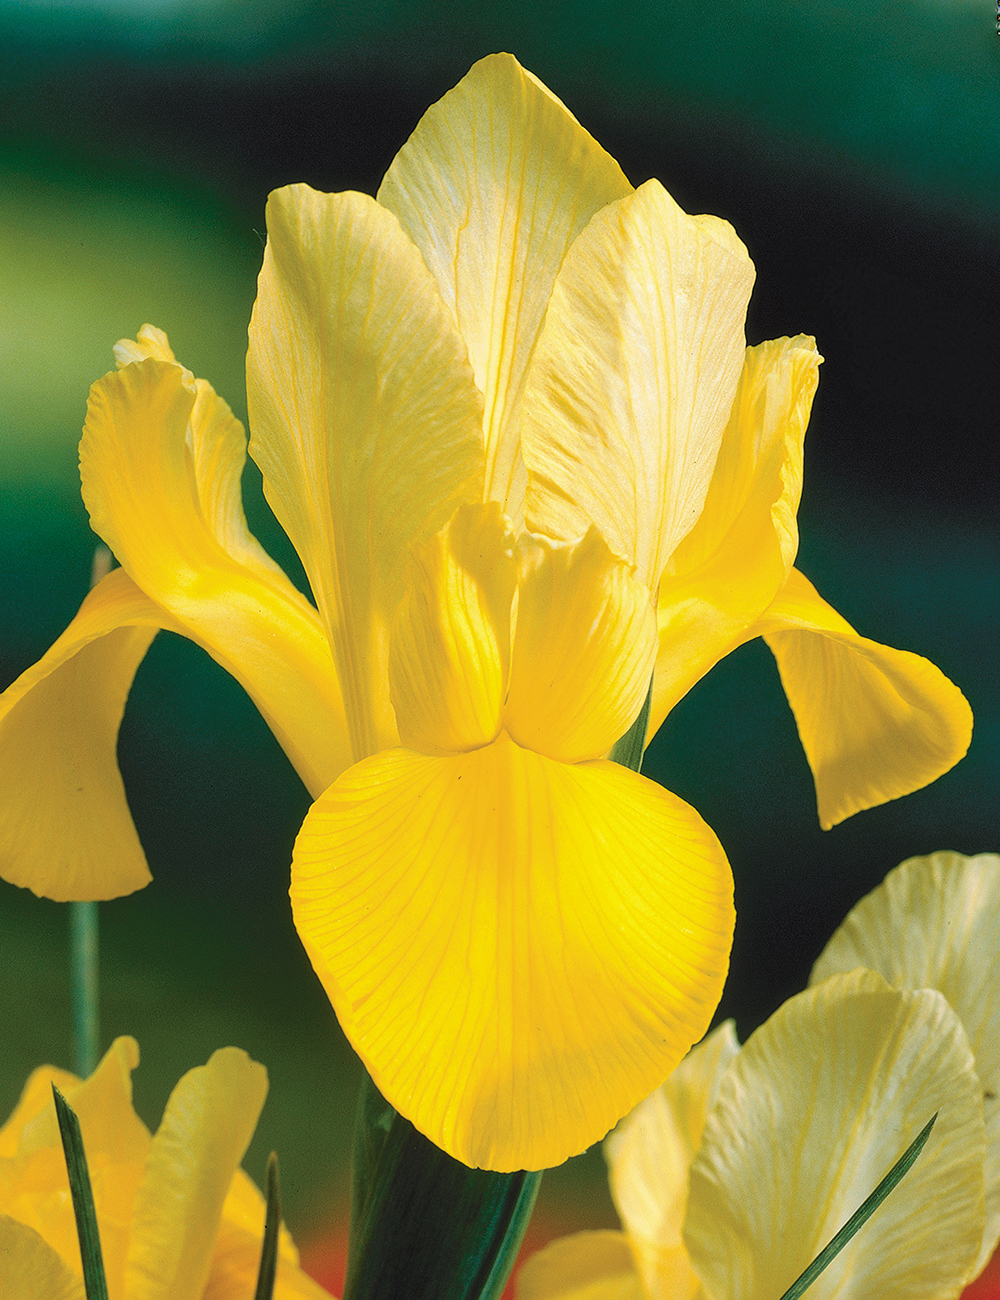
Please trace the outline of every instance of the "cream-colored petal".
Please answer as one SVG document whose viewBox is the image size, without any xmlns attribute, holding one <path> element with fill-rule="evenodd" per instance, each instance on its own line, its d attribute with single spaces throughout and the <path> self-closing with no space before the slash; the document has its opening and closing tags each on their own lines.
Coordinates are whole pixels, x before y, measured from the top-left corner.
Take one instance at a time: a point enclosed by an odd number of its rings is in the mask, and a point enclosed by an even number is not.
<svg viewBox="0 0 1000 1300">
<path fill-rule="evenodd" d="M 743 367 L 745 314 L 753 279 L 753 266 L 739 241 L 719 242 L 712 231 L 682 211 L 658 182 L 651 179 L 634 193 L 601 210 L 569 249 L 556 283 L 525 387 L 522 445 L 529 476 L 526 515 L 530 528 L 559 538 L 576 539 L 592 521 L 618 556 L 636 565 L 638 578 L 655 592 L 663 568 L 702 510 Z"/>
<path fill-rule="evenodd" d="M 809 983 L 816 984 L 834 974 L 863 966 L 878 972 L 895 988 L 940 990 L 957 1014 L 968 1035 L 982 1088 L 987 1148 L 985 1168 L 987 1223 L 978 1265 L 984 1267 L 1000 1237 L 1000 940 L 1000 856 L 991 853 L 969 858 L 957 853 L 941 852 L 925 857 L 911 858 L 889 873 L 881 885 L 855 906 L 824 949 L 813 970 Z"/>
<path fill-rule="evenodd" d="M 650 740 L 672 708 L 713 665 L 746 639 L 747 631 L 780 590 L 793 563 L 798 543 L 796 516 L 801 493 L 803 441 L 821 360 L 811 337 L 774 340 L 746 350 L 742 375 L 702 513 L 691 531 L 677 547 L 661 578 L 658 599 L 659 645 L 648 732 Z"/>
<path fill-rule="evenodd" d="M 389 685 L 401 741 L 407 746 L 431 754 L 458 752 L 492 742 L 500 730 L 510 662 L 511 612 L 517 576 L 513 537 L 496 503 L 461 506 L 447 526 L 427 542 L 415 548 L 406 593 L 393 624 L 389 662 Z"/>
<path fill-rule="evenodd" d="M 705 1029 L 722 989 L 733 923 L 729 867 L 717 840 L 695 812 L 665 790 L 613 762 L 562 764 L 518 747 L 503 732 L 493 745 L 454 757 L 435 758 L 405 750 L 388 751 L 349 770 L 313 805 L 295 845 L 291 895 L 296 927 L 349 1037 L 382 1094 L 438 1146 L 469 1165 L 505 1170 L 554 1166 L 593 1142 L 665 1077 Z"/>
<path fill-rule="evenodd" d="M 5 879 L 54 900 L 114 898 L 143 887 L 151 878 L 132 820 L 117 764 L 117 738 L 126 698 L 136 671 L 158 628 L 177 624 L 139 590 L 122 569 L 107 575 L 88 596 L 70 625 L 38 663 L 23 673 L 0 697 L 0 868 Z"/>
<path fill-rule="evenodd" d="M 202 1300 L 211 1270 L 216 1237 L 230 1183 L 251 1139 L 267 1090 L 266 1070 L 237 1048 L 226 1048 L 215 1051 L 207 1064 L 187 1072 L 173 1090 L 159 1128 L 153 1140 L 143 1180 L 136 1195 L 132 1235 L 126 1268 L 127 1300 Z"/>
<path fill-rule="evenodd" d="M 952 1300 L 970 1277 L 978 1254 L 983 1222 L 983 1128 L 980 1086 L 964 1029 L 942 995 L 934 991 L 902 992 L 890 988 L 875 972 L 860 970 L 832 979 L 787 1001 L 746 1043 L 723 1078 L 692 1167 L 685 1237 L 691 1257 L 710 1294 L 728 1300 L 780 1297 L 861 1204 L 937 1111 L 937 1123 L 913 1168 L 809 1290 L 814 1300 Z"/>
<path fill-rule="evenodd" d="M 522 571 L 518 588 L 517 618 L 505 726 L 519 745 L 569 763 L 603 756 L 629 728 L 645 702 L 656 654 L 656 622 L 648 590 L 612 552 L 594 528 L 576 545 L 525 535 L 521 544 Z"/>
<path fill-rule="evenodd" d="M 0 1214 L 0 1300 L 86 1300 L 82 1278 L 73 1272 L 35 1230 Z"/>
<path fill-rule="evenodd" d="M 690 1165 L 700 1144 L 706 1117 L 716 1098 L 720 1080 L 739 1049 L 732 1020 L 725 1022 L 691 1051 L 661 1087 L 644 1100 L 621 1122 L 605 1142 L 612 1196 L 632 1245 L 649 1300 L 693 1300 L 700 1290 L 699 1281 L 690 1264 L 682 1235 L 687 1199 Z"/>
<path fill-rule="evenodd" d="M 272 193 L 267 204 L 268 242 L 249 334 L 248 392 L 253 454 L 263 473 L 265 494 L 301 557 L 328 630 L 345 701 L 352 752 L 358 759 L 396 741 L 386 679 L 389 629 L 402 594 L 408 547 L 436 533 L 464 500 L 481 500 L 483 465 L 480 395 L 474 384 L 465 349 L 422 258 L 393 215 L 362 193 L 322 194 L 299 184 Z"/>
<path fill-rule="evenodd" d="M 643 1300 L 642 1284 L 637 1274 L 628 1239 L 624 1234 L 612 1231 L 588 1231 L 557 1239 L 529 1258 L 520 1269 L 516 1278 L 515 1300 Z"/>
<path fill-rule="evenodd" d="M 321 791 L 350 761 L 341 697 L 327 642 L 317 613 L 245 532 L 238 492 L 243 456 L 241 431 L 223 403 L 201 381 L 190 385 L 181 366 L 148 358 L 105 376 L 92 387 L 81 451 L 83 493 L 93 524 L 142 592 L 168 612 L 186 635 L 200 644 L 245 687 L 310 790 Z"/>
<path fill-rule="evenodd" d="M 395 213 L 423 256 L 465 340 L 478 387 L 485 396 L 486 499 L 496 500 L 518 527 L 523 516 L 524 472 L 519 446 L 519 411 L 527 370 L 558 270 L 569 246 L 596 211 L 632 190 L 618 165 L 580 125 L 560 101 L 508 54 L 496 54 L 477 62 L 461 82 L 427 111 L 391 166 L 378 192 L 378 202 Z"/>
<path fill-rule="evenodd" d="M 785 693 L 793 710 L 801 740 L 814 777 L 821 826 L 827 829 L 854 813 L 917 790 L 949 770 L 965 755 L 972 735 L 972 713 L 962 693 L 932 663 L 915 654 L 886 647 L 861 637 L 817 592 L 802 574 L 793 569 L 784 588 L 748 635 L 763 635 L 776 658 Z"/>
</svg>

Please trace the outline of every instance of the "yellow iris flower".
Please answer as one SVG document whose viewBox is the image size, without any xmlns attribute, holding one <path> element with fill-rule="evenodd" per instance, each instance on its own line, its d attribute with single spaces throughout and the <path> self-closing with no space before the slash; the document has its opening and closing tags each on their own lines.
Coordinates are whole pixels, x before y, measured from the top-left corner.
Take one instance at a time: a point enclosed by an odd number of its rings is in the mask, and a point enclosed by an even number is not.
<svg viewBox="0 0 1000 1300">
<path fill-rule="evenodd" d="M 612 1192 L 626 1232 L 584 1232 L 555 1242 L 528 1261 L 519 1276 L 518 1300 L 753 1300 L 781 1296 L 866 1198 L 935 1111 L 939 1119 L 917 1161 L 866 1225 L 810 1288 L 810 1300 L 950 1300 L 981 1272 L 1000 1238 L 1000 1099 L 1000 856 L 940 853 L 904 863 L 852 911 L 814 966 L 809 990 L 789 1000 L 740 1049 L 730 1021 L 718 1028 L 684 1060 L 673 1076 L 624 1120 L 606 1143 Z"/>
<path fill-rule="evenodd" d="M 173 1090 L 157 1133 L 152 1136 L 132 1108 L 131 1072 L 138 1063 L 138 1047 L 132 1038 L 118 1038 L 87 1081 L 48 1065 L 31 1074 L 17 1106 L 0 1133 L 0 1293 L 15 1300 L 84 1300 L 78 1238 L 51 1088 L 54 1081 L 78 1115 L 88 1161 L 110 1300 L 243 1300 L 252 1293 L 259 1266 L 265 1211 L 262 1195 L 240 1166 L 267 1092 L 267 1071 L 237 1048 L 216 1051 L 206 1065 L 187 1072 Z M 294 1243 L 282 1227 L 274 1300 L 325 1300 L 329 1294 L 300 1270 Z"/>
<path fill-rule="evenodd" d="M 653 673 L 651 736 L 672 706 L 722 655 L 757 634 L 769 638 L 813 769 L 824 826 L 931 781 L 965 753 L 972 723 L 963 696 L 928 662 L 859 637 L 793 568 L 804 434 L 821 358 L 808 337 L 745 346 L 744 319 L 754 268 L 727 222 L 683 213 L 656 180 L 636 188 L 555 97 L 508 55 L 487 58 L 425 115 L 373 198 L 292 186 L 274 193 L 247 362 L 251 444 L 271 506 L 301 556 L 317 606 L 303 598 L 248 533 L 239 500 L 244 437 L 224 402 L 175 362 L 164 334 L 150 327 L 116 349 L 120 369 L 93 386 L 81 451 L 83 492 L 93 525 L 122 564 L 93 591 L 65 635 L 0 700 L 1 857 L 7 878 L 54 898 L 111 897 L 149 879 L 114 761 L 115 736 L 132 676 L 158 626 L 195 639 L 247 688 L 316 800 L 295 847 L 292 893 L 297 928 L 349 1037 L 382 1093 L 429 1138 L 465 1163 L 503 1170 L 552 1166 L 596 1140 L 667 1075 L 706 1028 L 723 987 L 733 922 L 730 869 L 715 836 L 689 806 L 603 756 L 638 715 Z"/>
</svg>

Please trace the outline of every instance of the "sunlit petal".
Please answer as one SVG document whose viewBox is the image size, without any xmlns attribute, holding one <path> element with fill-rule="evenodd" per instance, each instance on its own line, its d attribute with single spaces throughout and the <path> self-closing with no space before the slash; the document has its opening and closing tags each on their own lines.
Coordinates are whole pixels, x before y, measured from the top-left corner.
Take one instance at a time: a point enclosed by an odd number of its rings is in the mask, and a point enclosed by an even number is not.
<svg viewBox="0 0 1000 1300">
<path fill-rule="evenodd" d="M 722 991 L 733 921 L 730 871 L 718 841 L 693 810 L 661 788 L 612 762 L 565 765 L 519 748 L 503 732 L 493 745 L 456 757 L 434 758 L 404 750 L 388 751 L 349 770 L 314 805 L 296 842 L 291 896 L 296 927 L 347 1033 L 383 1095 L 435 1143 L 469 1165 L 504 1170 L 553 1166 L 592 1143 L 665 1077 L 704 1030 Z"/>
<path fill-rule="evenodd" d="M 562 538 L 577 538 L 592 521 L 616 554 L 636 565 L 638 577 L 654 592 L 666 562 L 702 510 L 743 365 L 745 313 L 753 280 L 753 265 L 735 235 L 720 242 L 717 230 L 684 213 L 656 180 L 650 180 L 637 191 L 600 211 L 572 245 L 559 273 L 527 381 L 522 442 L 529 478 L 527 513 L 529 528 Z"/>
<path fill-rule="evenodd" d="M 851 1216 L 937 1111 L 939 1119 L 920 1157 L 890 1196 L 809 1290 L 814 1300 L 951 1300 L 971 1274 L 979 1250 L 983 1221 L 983 1127 L 980 1088 L 965 1031 L 943 997 L 935 991 L 903 992 L 892 989 L 875 973 L 858 969 L 790 999 L 748 1040 L 723 1078 L 692 1168 L 685 1238 L 694 1263 L 710 1294 L 730 1300 L 780 1296 Z"/>
<path fill-rule="evenodd" d="M 249 334 L 248 391 L 253 455 L 263 472 L 266 497 L 299 552 L 328 629 L 345 700 L 353 754 L 358 759 L 397 740 L 386 683 L 389 627 L 403 592 L 403 576 L 409 544 L 437 533 L 464 500 L 482 500 L 482 401 L 474 383 L 465 348 L 423 259 L 394 216 L 365 194 L 322 194 L 299 184 L 272 193 L 267 204 L 268 242 Z"/>
<path fill-rule="evenodd" d="M 948 770 L 964 756 L 971 738 L 972 713 L 960 691 L 933 664 L 915 654 L 886 647 L 862 637 L 818 595 L 807 579 L 793 568 L 785 587 L 751 632 L 765 637 L 777 660 L 782 683 L 797 722 L 799 734 L 815 780 L 820 821 L 826 829 L 856 812 L 920 789 Z"/>
<path fill-rule="evenodd" d="M 477 385 L 485 396 L 486 498 L 498 501 L 517 525 L 523 513 L 524 473 L 519 452 L 519 409 L 528 363 L 547 307 L 552 286 L 568 247 L 598 209 L 632 190 L 620 168 L 551 92 L 507 54 L 496 54 L 479 61 L 455 88 L 427 112 L 389 169 L 378 193 L 379 203 L 394 212 L 422 254 L 466 342 Z"/>
<path fill-rule="evenodd" d="M 71 1271 L 52 1247 L 33 1229 L 0 1214 L 0 1295 L 6 1300 L 86 1300 L 82 1278 Z"/>
<path fill-rule="evenodd" d="M 23 1130 L 28 1123 L 52 1105 L 52 1083 L 66 1095 L 70 1089 L 80 1084 L 81 1080 L 75 1074 L 50 1066 L 43 1066 L 35 1069 L 29 1077 L 15 1108 L 0 1131 L 0 1159 L 9 1159 L 17 1154 Z"/>
<path fill-rule="evenodd" d="M 603 756 L 635 720 L 646 697 L 656 653 L 656 626 L 649 591 L 611 551 L 593 528 L 582 541 L 573 546 L 526 535 L 521 543 L 522 571 L 518 592 L 517 621 L 505 724 L 512 738 L 523 746 L 568 763 Z"/>
<path fill-rule="evenodd" d="M 516 1282 L 516 1300 L 644 1300 L 642 1285 L 637 1273 L 628 1238 L 622 1233 L 610 1231 L 593 1231 L 579 1233 L 556 1240 L 529 1258 L 519 1271 Z"/>
<path fill-rule="evenodd" d="M 893 987 L 910 989 L 933 988 L 943 993 L 966 1029 L 982 1088 L 986 1138 L 985 1178 L 987 1222 L 977 1270 L 987 1262 L 1000 1236 L 1000 941 L 1000 855 L 984 854 L 969 858 L 957 853 L 944 852 L 908 860 L 888 874 L 883 884 L 856 905 L 824 949 L 813 970 L 810 983 L 818 983 L 832 975 L 862 966 L 879 972 Z"/>
</svg>

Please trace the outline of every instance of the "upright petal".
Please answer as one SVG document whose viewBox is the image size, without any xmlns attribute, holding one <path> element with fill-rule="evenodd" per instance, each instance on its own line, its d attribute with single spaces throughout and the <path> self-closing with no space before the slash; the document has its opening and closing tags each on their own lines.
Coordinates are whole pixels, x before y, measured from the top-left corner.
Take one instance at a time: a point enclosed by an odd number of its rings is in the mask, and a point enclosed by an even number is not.
<svg viewBox="0 0 1000 1300">
<path fill-rule="evenodd" d="M 82 1278 L 72 1272 L 57 1253 L 35 1230 L 0 1214 L 0 1295 L 6 1300 L 86 1300 Z"/>
<path fill-rule="evenodd" d="M 572 245 L 560 270 L 532 363 L 525 394 L 522 445 L 529 476 L 527 515 L 529 528 L 568 540 L 581 536 L 592 521 L 618 556 L 636 565 L 638 577 L 654 593 L 665 565 L 702 510 L 744 362 L 744 317 L 755 272 L 745 249 L 727 224 L 686 215 L 656 180 L 650 180 L 634 193 L 601 210 Z"/>
<path fill-rule="evenodd" d="M 386 682 L 389 628 L 403 592 L 403 574 L 409 545 L 437 533 L 464 500 L 481 500 L 483 464 L 480 393 L 476 389 L 463 342 L 420 255 L 395 218 L 366 195 L 350 193 L 324 195 L 298 184 L 273 193 L 268 201 L 268 242 L 250 331 L 248 399 L 253 438 L 251 452 L 263 471 L 266 496 L 302 559 L 329 634 L 343 692 L 353 755 L 358 759 L 396 741 Z"/>
<path fill-rule="evenodd" d="M 618 165 L 580 125 L 560 101 L 508 54 L 496 54 L 479 61 L 459 84 L 428 110 L 388 171 L 378 193 L 378 202 L 396 214 L 430 269 L 466 343 L 477 385 L 485 397 L 486 499 L 496 500 L 517 526 L 521 523 L 525 480 L 519 445 L 519 409 L 527 370 L 558 270 L 569 246 L 595 212 L 632 189 Z"/>
<path fill-rule="evenodd" d="M 516 1282 L 516 1300 L 645 1300 L 642 1284 L 636 1270 L 628 1239 L 623 1233 L 610 1231 L 593 1231 L 577 1233 L 554 1241 L 531 1257 L 520 1269 Z"/>
<path fill-rule="evenodd" d="M 862 637 L 820 597 L 808 580 L 794 568 L 784 588 L 749 634 L 764 636 L 776 659 L 785 693 L 793 710 L 801 740 L 814 777 L 821 825 L 827 829 L 851 815 L 925 786 L 956 764 L 967 752 L 972 730 L 972 713 L 962 693 L 932 663 L 912 653 L 889 648 Z"/>
<path fill-rule="evenodd" d="M 984 854 L 969 858 L 957 853 L 942 852 L 908 860 L 889 873 L 881 885 L 857 904 L 828 943 L 813 969 L 810 984 L 819 983 L 833 974 L 864 966 L 878 972 L 894 987 L 904 989 L 933 988 L 941 992 L 958 1015 L 968 1035 L 982 1089 L 986 1139 L 985 1175 L 987 1224 L 977 1270 L 986 1264 L 1000 1236 L 1000 944 L 1000 855 Z"/>
<path fill-rule="evenodd" d="M 920 1157 L 869 1223 L 861 1229 L 810 1289 L 816 1300 L 952 1300 L 972 1274 L 983 1226 L 983 1137 L 980 1087 L 964 1030 L 943 997 L 934 991 L 902 992 L 889 988 L 875 973 L 861 970 L 835 978 L 788 1001 L 748 1040 L 723 1079 L 692 1168 L 685 1238 L 693 1261 L 710 1294 L 730 1300 L 754 1300 L 783 1293 L 855 1211 L 937 1111 L 937 1123 Z"/>
<path fill-rule="evenodd" d="M 437 1145 L 467 1164 L 502 1170 L 554 1166 L 593 1142 L 670 1072 L 710 1019 L 724 981 L 733 921 L 730 872 L 719 843 L 695 812 L 662 788 L 611 762 L 565 765 L 518 747 L 503 732 L 493 745 L 454 757 L 434 758 L 404 750 L 388 751 L 349 770 L 313 805 L 297 841 L 293 862 L 292 902 L 296 927 L 348 1035 L 383 1095 Z"/>
</svg>

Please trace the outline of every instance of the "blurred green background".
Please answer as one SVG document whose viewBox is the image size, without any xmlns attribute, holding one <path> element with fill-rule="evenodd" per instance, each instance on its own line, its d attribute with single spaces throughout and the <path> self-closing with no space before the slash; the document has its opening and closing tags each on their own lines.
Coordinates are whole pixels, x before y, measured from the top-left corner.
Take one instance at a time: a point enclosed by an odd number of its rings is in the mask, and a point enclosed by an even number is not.
<svg viewBox="0 0 1000 1300">
<path fill-rule="evenodd" d="M 821 834 L 816 823 L 810 779 L 768 652 L 759 642 L 730 657 L 679 706 L 652 747 L 646 770 L 695 804 L 720 835 L 734 863 L 740 919 L 725 1012 L 745 1035 L 806 978 L 811 961 L 847 908 L 905 856 L 940 849 L 995 850 L 997 747 L 996 353 L 1000 278 L 1000 57 L 989 0 L 664 0 L 507 3 L 304 0 L 0 0 L 0 539 L 0 687 L 33 662 L 68 621 L 85 593 L 94 541 L 78 496 L 76 449 L 89 383 L 111 366 L 110 345 L 148 320 L 166 329 L 179 357 L 244 413 L 243 362 L 269 188 L 291 181 L 371 191 L 422 112 L 486 52 L 506 48 L 551 86 L 637 182 L 656 174 L 685 208 L 732 220 L 759 268 L 748 338 L 814 332 L 826 358 L 808 443 L 800 567 L 864 634 L 929 656 L 966 690 L 978 720 L 970 757 L 933 787 Z M 342 1219 L 356 1068 L 291 929 L 286 893 L 291 843 L 308 801 L 277 746 L 239 689 L 194 647 L 162 633 L 138 674 L 119 745 L 128 793 L 156 880 L 143 893 L 102 906 L 103 1036 L 133 1032 L 143 1048 L 135 1099 L 152 1124 L 178 1076 L 226 1042 L 243 1046 L 270 1069 L 271 1093 L 247 1166 L 260 1181 L 267 1150 L 277 1147 L 292 1231 L 317 1241 Z M 70 1064 L 65 910 L 0 884 L 0 1113 L 12 1104 L 30 1067 L 43 1061 Z M 614 1223 L 597 1152 L 546 1176 L 541 1206 L 546 1223 L 574 1228 Z M 290 547 L 266 512 L 252 468 L 246 482 L 250 523 L 275 556 L 292 568 Z"/>
</svg>

